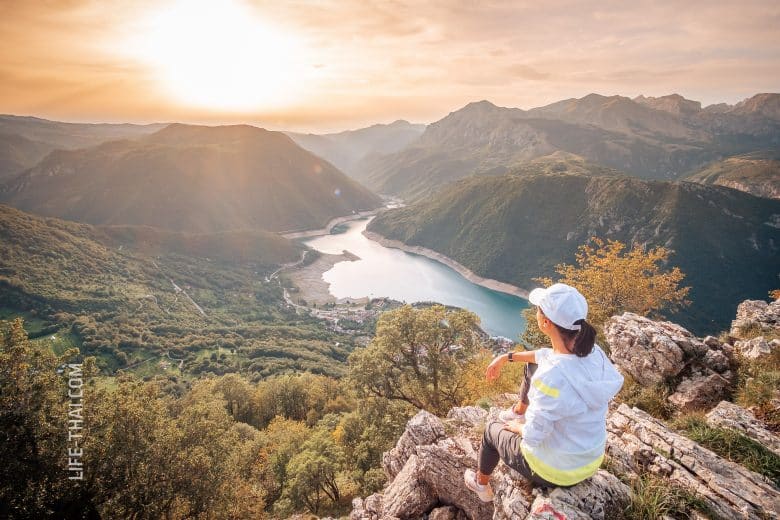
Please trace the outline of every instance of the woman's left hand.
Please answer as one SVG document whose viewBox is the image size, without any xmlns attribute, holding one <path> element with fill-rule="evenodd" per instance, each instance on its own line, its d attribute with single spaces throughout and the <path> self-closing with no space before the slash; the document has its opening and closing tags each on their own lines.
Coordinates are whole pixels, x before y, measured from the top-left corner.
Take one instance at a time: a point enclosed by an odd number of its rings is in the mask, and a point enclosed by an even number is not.
<svg viewBox="0 0 780 520">
<path fill-rule="evenodd" d="M 506 355 L 500 355 L 493 359 L 489 365 L 486 370 L 486 378 L 488 381 L 492 381 L 500 376 L 501 369 L 503 365 L 507 360 Z"/>
<path fill-rule="evenodd" d="M 513 420 L 504 424 L 504 429 L 511 431 L 511 432 L 521 434 L 522 432 L 522 428 L 524 423 L 517 420 Z"/>
</svg>

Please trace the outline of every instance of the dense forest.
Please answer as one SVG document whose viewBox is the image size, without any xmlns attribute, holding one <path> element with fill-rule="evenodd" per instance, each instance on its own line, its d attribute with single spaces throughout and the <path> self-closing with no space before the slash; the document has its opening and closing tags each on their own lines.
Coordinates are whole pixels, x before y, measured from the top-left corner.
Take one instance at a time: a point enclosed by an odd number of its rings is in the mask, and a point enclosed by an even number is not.
<svg viewBox="0 0 780 520">
<path fill-rule="evenodd" d="M 479 401 L 514 388 L 520 373 L 511 370 L 490 385 L 480 381 L 492 353 L 481 344 L 477 317 L 473 313 L 434 306 L 421 310 L 406 306 L 383 314 L 378 324 L 373 350 L 392 344 L 399 356 L 419 364 L 413 377 L 407 363 L 398 363 L 393 384 L 397 393 L 383 393 L 366 374 L 375 357 L 370 349 L 358 349 L 345 365 L 347 377 L 337 378 L 309 373 L 271 376 L 255 384 L 242 374 L 207 374 L 185 385 L 162 375 L 142 380 L 132 375 L 102 376 L 94 358 L 70 349 L 58 355 L 42 343 L 29 341 L 21 318 L 0 323 L 0 411 L 6 456 L 0 477 L 0 516 L 18 518 L 209 518 L 286 517 L 297 510 L 321 514 L 341 514 L 348 510 L 352 497 L 370 494 L 383 486 L 386 478 L 381 468 L 381 455 L 395 443 L 409 417 L 421 406 L 438 404 L 440 408 Z M 75 417 L 67 395 L 77 363 L 84 407 L 78 411 L 84 480 L 68 480 L 68 420 Z M 450 389 L 441 398 L 433 380 Z M 463 346 L 455 356 L 447 350 L 454 342 Z M 380 364 L 378 370 L 391 378 L 393 374 Z M 439 347 L 419 350 L 422 344 Z"/>
</svg>

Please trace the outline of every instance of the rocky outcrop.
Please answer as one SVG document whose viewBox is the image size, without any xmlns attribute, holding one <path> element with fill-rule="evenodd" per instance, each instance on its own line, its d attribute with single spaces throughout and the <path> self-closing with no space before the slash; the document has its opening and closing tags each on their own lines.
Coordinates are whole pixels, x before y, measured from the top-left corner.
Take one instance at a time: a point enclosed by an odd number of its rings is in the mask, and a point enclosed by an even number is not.
<svg viewBox="0 0 780 520">
<path fill-rule="evenodd" d="M 627 485 L 607 471 L 600 470 L 585 483 L 568 489 L 558 488 L 540 491 L 531 506 L 531 513 L 525 518 L 529 520 L 543 520 L 564 518 L 568 520 L 584 520 L 609 518 L 628 502 L 630 491 Z"/>
<path fill-rule="evenodd" d="M 780 327 L 780 298 L 770 303 L 762 300 L 747 300 L 742 302 L 737 309 L 736 319 L 732 321 L 731 331 L 731 335 L 737 337 L 744 337 L 747 332 L 754 331 L 777 331 Z"/>
<path fill-rule="evenodd" d="M 668 397 L 668 401 L 677 407 L 680 411 L 686 411 L 706 408 L 718 401 L 724 395 L 731 384 L 730 380 L 717 373 L 710 373 L 706 375 L 695 375 L 689 378 L 685 379 L 676 387 L 676 391 Z"/>
<path fill-rule="evenodd" d="M 763 336 L 759 336 L 749 340 L 737 341 L 734 343 L 734 347 L 737 352 L 743 356 L 750 359 L 756 359 L 771 355 L 772 351 L 780 345 L 780 339 L 775 339 L 768 343 Z"/>
<path fill-rule="evenodd" d="M 713 409 L 707 415 L 707 423 L 714 426 L 736 430 L 759 443 L 771 451 L 780 456 L 780 437 L 768 430 L 763 422 L 759 420 L 748 410 L 732 403 L 727 401 L 722 401 Z"/>
<path fill-rule="evenodd" d="M 605 334 L 611 350 L 611 357 L 617 366 L 641 385 L 654 385 L 678 380 L 675 390 L 669 397 L 669 401 L 682 411 L 708 407 L 716 403 L 725 395 L 733 380 L 733 374 L 731 370 L 732 346 L 721 342 L 715 337 L 698 338 L 681 326 L 670 322 L 656 321 L 631 313 L 611 317 L 605 325 Z"/>
<path fill-rule="evenodd" d="M 607 418 L 607 453 L 612 473 L 601 469 L 591 478 L 571 488 L 533 488 L 520 475 L 501 463 L 493 474 L 491 483 L 495 496 L 494 503 L 482 503 L 463 483 L 462 476 L 466 469 L 475 467 L 483 423 L 498 410 L 487 411 L 473 407 L 453 409 L 445 421 L 423 411 L 410 420 L 399 444 L 386 455 L 386 469 L 400 467 L 383 491 L 362 499 L 354 499 L 350 520 L 358 520 L 442 518 L 455 520 L 566 519 L 606 519 L 623 509 L 630 499 L 630 489 L 622 479 L 631 479 L 649 473 L 668 480 L 672 484 L 691 491 L 702 498 L 711 512 L 721 518 L 780 518 L 780 490 L 766 478 L 722 458 L 691 440 L 669 429 L 660 421 L 640 410 L 622 404 L 612 409 Z"/>
<path fill-rule="evenodd" d="M 668 429 L 661 421 L 638 409 L 622 404 L 609 415 L 607 420 L 608 436 L 607 451 L 615 468 L 626 474 L 650 473 L 666 479 L 671 483 L 694 492 L 704 500 L 709 508 L 721 518 L 746 518 L 751 519 L 780 518 L 780 490 L 764 477 L 737 464 L 726 460 L 689 439 Z"/>
<path fill-rule="evenodd" d="M 684 351 L 682 345 L 693 351 L 691 341 L 692 335 L 681 326 L 667 322 L 656 322 L 632 313 L 625 313 L 621 316 L 612 317 L 605 325 L 605 334 L 610 347 L 613 362 L 642 385 L 649 385 L 661 383 L 669 377 L 677 375 L 683 368 Z"/>
<path fill-rule="evenodd" d="M 350 520 L 412 519 L 435 514 L 444 518 L 482 520 L 535 519 L 550 518 L 549 513 L 564 514 L 570 519 L 606 518 L 607 514 L 627 502 L 629 495 L 628 487 L 610 473 L 601 470 L 591 479 L 571 488 L 533 488 L 518 474 L 501 463 L 494 473 L 491 482 L 495 495 L 494 503 L 483 503 L 463 484 L 463 472 L 476 466 L 482 426 L 488 417 L 497 414 L 497 408 L 489 413 L 478 407 L 454 408 L 444 421 L 423 410 L 410 420 L 404 433 L 395 447 L 384 455 L 383 464 L 390 481 L 383 491 L 363 499 L 354 499 Z"/>
</svg>

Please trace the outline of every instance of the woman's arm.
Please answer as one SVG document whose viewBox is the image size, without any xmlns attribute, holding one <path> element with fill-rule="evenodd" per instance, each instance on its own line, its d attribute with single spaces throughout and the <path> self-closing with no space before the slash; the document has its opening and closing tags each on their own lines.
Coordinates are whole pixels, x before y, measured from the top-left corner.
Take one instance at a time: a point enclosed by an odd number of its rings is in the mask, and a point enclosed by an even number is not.
<svg viewBox="0 0 780 520">
<path fill-rule="evenodd" d="M 487 368 L 486 373 L 486 377 L 489 382 L 499 377 L 501 369 L 504 364 L 508 362 L 508 354 L 503 354 L 494 358 L 494 359 Z M 532 350 L 528 351 L 519 351 L 513 352 L 513 361 L 529 363 L 536 363 L 536 356 L 535 351 Z"/>
</svg>

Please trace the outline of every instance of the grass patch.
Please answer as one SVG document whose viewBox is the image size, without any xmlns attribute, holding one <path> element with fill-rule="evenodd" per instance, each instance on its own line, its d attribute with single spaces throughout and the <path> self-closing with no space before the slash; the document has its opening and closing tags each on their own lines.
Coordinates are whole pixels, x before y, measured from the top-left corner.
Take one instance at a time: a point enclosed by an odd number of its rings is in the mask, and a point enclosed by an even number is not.
<svg viewBox="0 0 780 520">
<path fill-rule="evenodd" d="M 631 376 L 626 374 L 624 377 L 624 384 L 616 399 L 620 402 L 624 403 L 632 407 L 636 407 L 646 412 L 656 418 L 666 420 L 673 416 L 675 409 L 667 399 L 670 394 L 669 386 L 661 384 L 653 386 L 644 386 L 636 382 Z"/>
<path fill-rule="evenodd" d="M 712 518 L 717 518 L 712 513 L 708 504 L 694 492 L 673 484 L 661 477 L 647 473 L 638 477 L 625 474 L 620 470 L 619 465 L 610 455 L 606 454 L 601 468 L 614 475 L 630 488 L 630 497 L 628 503 L 606 512 L 605 520 L 654 520 L 667 516 L 674 518 L 690 518 L 693 510 Z"/>
<path fill-rule="evenodd" d="M 690 518 L 693 509 L 708 516 L 712 515 L 710 509 L 704 500 L 691 491 L 672 484 L 667 480 L 654 475 L 644 475 L 631 481 L 631 496 L 629 504 L 622 512 L 622 516 L 616 515 L 611 518 L 617 518 L 637 520 L 654 520 L 667 516 L 684 519 Z"/>
<path fill-rule="evenodd" d="M 772 401 L 780 398 L 780 349 L 775 349 L 770 355 L 757 359 L 749 359 L 742 357 L 738 359 L 736 388 L 734 394 L 734 401 L 742 407 L 751 409 L 755 415 L 767 425 L 770 430 L 776 433 L 780 433 L 780 412 Z"/>
<path fill-rule="evenodd" d="M 493 405 L 492 400 L 486 397 L 481 398 L 476 401 L 475 406 L 482 408 L 484 410 L 489 412 L 492 405 Z"/>
<path fill-rule="evenodd" d="M 23 326 L 30 339 L 34 339 L 48 333 L 53 330 L 57 330 L 58 326 L 38 317 L 35 313 L 27 311 L 22 311 L 8 307 L 0 307 L 0 320 L 12 321 L 18 317 L 23 318 Z"/>
<path fill-rule="evenodd" d="M 684 435 L 729 461 L 735 462 L 750 470 L 765 476 L 774 482 L 775 486 L 780 486 L 780 457 L 759 443 L 734 430 L 707 425 L 704 413 L 691 413 L 676 419 L 670 423 L 672 427 L 681 431 Z"/>
<path fill-rule="evenodd" d="M 81 347 L 81 342 L 77 335 L 70 332 L 57 332 L 50 335 L 40 337 L 31 341 L 33 344 L 44 345 L 51 349 L 56 355 L 61 356 L 69 349 Z"/>
<path fill-rule="evenodd" d="M 762 335 L 767 342 L 780 338 L 780 333 L 775 329 L 762 327 L 759 323 L 753 323 L 748 324 L 749 325 L 740 329 L 737 339 L 740 340 L 751 340 Z"/>
</svg>

